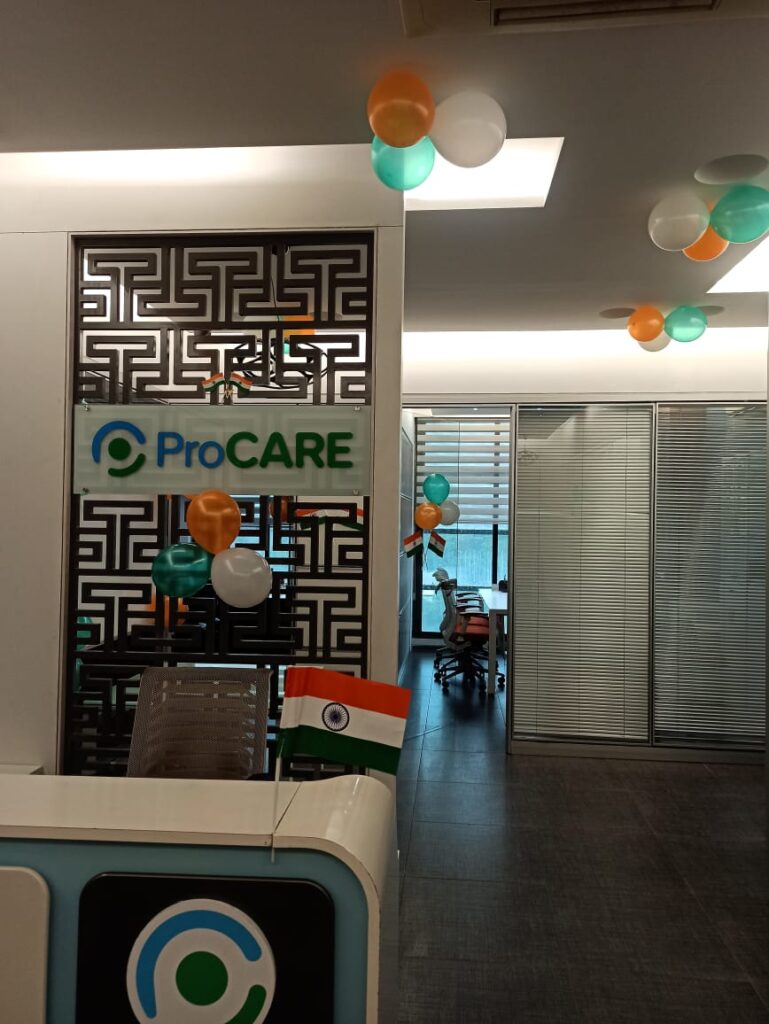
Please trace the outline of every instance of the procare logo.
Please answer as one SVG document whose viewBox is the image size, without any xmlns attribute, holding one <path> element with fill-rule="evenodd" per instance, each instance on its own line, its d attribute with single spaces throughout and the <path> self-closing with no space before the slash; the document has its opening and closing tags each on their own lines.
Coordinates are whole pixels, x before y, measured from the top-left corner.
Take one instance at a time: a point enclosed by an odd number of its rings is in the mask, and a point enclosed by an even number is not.
<svg viewBox="0 0 769 1024">
<path fill-rule="evenodd" d="M 112 433 L 118 434 L 107 444 L 107 451 L 111 459 L 119 463 L 125 463 L 131 456 L 133 452 L 133 447 L 130 441 L 120 434 L 127 433 L 140 445 L 146 444 L 146 438 L 143 432 L 132 423 L 122 420 L 113 420 L 103 425 L 94 436 L 91 448 L 93 460 L 97 465 L 101 463 L 105 438 Z M 138 471 L 146 461 L 146 455 L 140 451 L 130 464 L 119 466 L 110 466 L 107 471 L 112 477 L 126 477 Z"/>
<path fill-rule="evenodd" d="M 110 435 L 114 435 L 105 446 L 111 463 L 106 471 L 111 477 L 125 478 L 137 472 L 150 460 L 152 467 L 181 471 L 197 469 L 214 470 L 226 463 L 238 470 L 254 470 L 281 467 L 288 470 L 302 469 L 308 464 L 320 469 L 353 469 L 351 442 L 355 435 L 349 431 L 332 431 L 321 433 L 314 430 L 296 430 L 285 433 L 275 429 L 262 438 L 248 430 L 239 430 L 229 434 L 222 432 L 219 441 L 209 437 L 188 438 L 176 430 L 159 430 L 148 445 L 146 434 L 133 423 L 125 420 L 111 420 L 97 430 L 91 443 L 92 462 L 100 465 L 103 459 L 105 442 Z M 147 452 L 135 452 L 133 443 L 147 447 Z"/>
</svg>

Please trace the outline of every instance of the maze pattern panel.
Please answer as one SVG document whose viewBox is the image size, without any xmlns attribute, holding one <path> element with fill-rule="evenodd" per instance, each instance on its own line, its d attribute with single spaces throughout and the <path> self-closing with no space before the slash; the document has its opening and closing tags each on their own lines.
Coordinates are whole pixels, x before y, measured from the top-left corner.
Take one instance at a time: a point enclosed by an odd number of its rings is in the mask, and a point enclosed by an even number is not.
<svg viewBox="0 0 769 1024">
<path fill-rule="evenodd" d="M 93 404 L 262 402 L 370 404 L 371 396 L 373 273 L 373 237 L 370 233 L 257 236 L 83 239 L 77 247 L 76 400 Z M 284 667 L 309 662 L 357 675 L 365 674 L 368 607 L 369 500 L 261 495 L 238 496 L 243 523 L 238 543 L 251 545 L 269 559 L 273 573 L 273 592 L 262 605 L 242 612 L 222 604 L 210 586 L 180 602 L 157 598 L 150 578 L 153 559 L 162 547 L 186 538 L 185 515 L 188 502 L 183 496 L 135 497 L 85 494 L 73 496 L 69 584 L 69 666 L 66 723 L 65 771 L 76 773 L 121 774 L 125 771 L 140 676 L 148 665 L 254 665 L 272 668 L 271 717 L 273 727 L 279 713 Z M 252 386 L 247 393 L 204 392 L 201 382 L 219 372 L 243 374 Z"/>
</svg>

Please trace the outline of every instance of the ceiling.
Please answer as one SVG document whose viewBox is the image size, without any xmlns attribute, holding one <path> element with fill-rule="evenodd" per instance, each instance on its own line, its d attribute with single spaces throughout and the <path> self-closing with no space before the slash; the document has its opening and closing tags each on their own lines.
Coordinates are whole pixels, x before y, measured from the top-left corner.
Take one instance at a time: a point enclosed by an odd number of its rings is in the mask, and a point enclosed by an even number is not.
<svg viewBox="0 0 769 1024">
<path fill-rule="evenodd" d="M 406 326 L 409 330 L 602 328 L 618 326 L 598 315 L 603 308 L 652 302 L 666 309 L 682 303 L 721 303 L 727 307 L 714 326 L 767 324 L 765 295 L 706 297 L 707 289 L 751 247 L 734 246 L 715 263 L 698 265 L 655 249 L 645 231 L 649 209 L 672 188 L 688 184 L 698 164 L 732 152 L 769 153 L 769 122 L 765 103 L 769 88 L 769 18 L 538 34 L 405 38 L 397 0 L 135 0 L 130 4 L 108 4 L 101 0 L 34 0 L 5 7 L 0 42 L 0 151 L 347 143 L 368 141 L 365 98 L 376 76 L 396 64 L 410 64 L 425 76 L 438 99 L 468 85 L 494 94 L 506 111 L 510 137 L 565 135 L 565 145 L 545 209 L 410 212 L 407 225 Z"/>
</svg>

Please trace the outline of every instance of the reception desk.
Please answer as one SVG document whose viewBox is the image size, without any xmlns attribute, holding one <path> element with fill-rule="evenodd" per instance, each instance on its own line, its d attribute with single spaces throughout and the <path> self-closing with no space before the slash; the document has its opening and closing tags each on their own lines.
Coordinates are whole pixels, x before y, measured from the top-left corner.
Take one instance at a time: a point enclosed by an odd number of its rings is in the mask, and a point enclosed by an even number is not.
<svg viewBox="0 0 769 1024">
<path fill-rule="evenodd" d="M 296 1024 L 301 1020 L 337 1024 L 394 1023 L 397 998 L 397 884 L 393 797 L 386 785 L 365 776 L 348 776 L 317 782 L 233 782 L 0 775 L 0 1020 L 6 1024 L 238 1024 Z"/>
</svg>

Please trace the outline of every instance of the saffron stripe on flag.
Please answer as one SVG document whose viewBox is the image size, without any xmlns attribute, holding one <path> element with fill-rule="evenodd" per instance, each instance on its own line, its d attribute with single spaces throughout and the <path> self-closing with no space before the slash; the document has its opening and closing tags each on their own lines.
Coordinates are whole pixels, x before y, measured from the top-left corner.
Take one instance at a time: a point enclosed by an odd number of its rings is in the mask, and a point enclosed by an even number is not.
<svg viewBox="0 0 769 1024">
<path fill-rule="evenodd" d="M 330 702 L 324 698 L 306 695 L 302 697 L 288 697 L 284 700 L 280 724 L 280 729 L 293 729 L 301 724 L 316 727 L 345 737 L 362 738 L 387 745 L 401 747 L 405 733 L 406 719 L 345 704 L 350 718 L 344 729 L 337 732 L 326 725 L 323 719 L 323 713 L 330 703 L 342 703 L 336 701 Z"/>
<path fill-rule="evenodd" d="M 336 763 L 342 763 L 352 765 L 362 765 L 391 774 L 396 774 L 401 749 L 303 725 L 285 732 L 281 734 L 282 744 L 280 750 L 281 756 L 288 759 L 295 753 L 325 758 Z"/>
<path fill-rule="evenodd" d="M 363 680 L 336 672 L 309 667 L 290 667 L 286 673 L 285 698 L 309 696 L 398 717 L 403 719 L 407 718 L 411 694 L 409 690 L 393 685 Z"/>
</svg>

